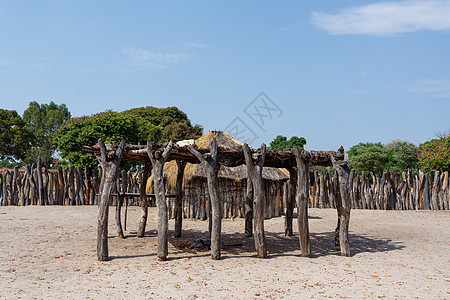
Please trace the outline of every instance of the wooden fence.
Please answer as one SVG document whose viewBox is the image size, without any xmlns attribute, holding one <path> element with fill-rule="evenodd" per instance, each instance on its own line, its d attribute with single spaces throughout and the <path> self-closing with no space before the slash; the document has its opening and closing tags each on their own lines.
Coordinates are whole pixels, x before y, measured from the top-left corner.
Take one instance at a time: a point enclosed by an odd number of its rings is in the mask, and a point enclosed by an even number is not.
<svg viewBox="0 0 450 300">
<path fill-rule="evenodd" d="M 368 174 L 362 173 L 357 175 L 353 169 L 350 173 L 349 183 L 350 187 L 352 204 L 352 208 L 361 209 L 383 209 L 388 210 L 392 209 L 401 210 L 448 210 L 450 199 L 449 180 L 448 171 L 444 172 L 436 171 L 432 179 L 428 173 L 424 173 L 420 171 L 418 175 L 414 175 L 410 172 L 405 172 L 399 174 L 386 170 L 381 177 L 372 173 Z M 335 207 L 335 187 L 337 180 L 336 172 L 333 176 L 330 172 L 320 174 L 316 171 L 310 173 L 310 207 L 326 208 Z"/>
<path fill-rule="evenodd" d="M 30 205 L 97 205 L 101 174 L 101 168 L 99 175 L 90 165 L 84 168 L 71 166 L 49 170 L 41 166 L 38 159 L 37 166 L 29 165 L 23 168 L 3 169 L 0 175 L 0 206 L 13 205 L 23 206 Z M 356 209 L 386 209 L 409 210 L 448 210 L 450 199 L 449 179 L 448 172 L 442 172 L 436 171 L 432 179 L 429 174 L 420 172 L 417 176 L 409 172 L 398 174 L 386 170 L 381 177 L 373 174 L 356 174 L 353 169 L 350 174 L 350 185 L 352 205 Z M 337 175 L 329 172 L 321 173 L 315 171 L 310 173 L 310 207 L 321 208 L 335 208 Z M 115 188 L 115 193 L 139 194 L 143 176 L 143 171 L 139 168 L 133 171 L 122 170 Z M 235 186 L 232 191 L 221 190 L 221 194 L 228 195 L 223 203 L 224 207 L 225 217 L 242 217 L 242 210 L 245 194 L 235 192 Z M 280 203 L 266 203 L 266 218 L 275 217 L 281 215 L 286 207 L 287 188 L 279 187 L 273 189 L 278 196 L 273 198 Z M 199 218 L 205 218 L 209 211 L 195 212 L 191 201 L 184 204 L 184 217 Z M 125 198 L 128 205 L 140 205 L 139 196 L 130 196 Z M 203 192 L 203 196 L 199 194 L 200 203 L 205 203 L 206 191 L 196 191 L 196 193 Z M 184 195 L 187 200 L 193 191 L 187 188 Z M 272 207 L 279 207 L 279 213 L 271 213 Z M 169 199 L 169 210 L 174 200 Z M 113 206 L 118 198 L 113 197 Z M 150 199 L 150 204 L 154 206 L 154 200 Z M 231 207 L 234 213 L 230 213 Z"/>
</svg>

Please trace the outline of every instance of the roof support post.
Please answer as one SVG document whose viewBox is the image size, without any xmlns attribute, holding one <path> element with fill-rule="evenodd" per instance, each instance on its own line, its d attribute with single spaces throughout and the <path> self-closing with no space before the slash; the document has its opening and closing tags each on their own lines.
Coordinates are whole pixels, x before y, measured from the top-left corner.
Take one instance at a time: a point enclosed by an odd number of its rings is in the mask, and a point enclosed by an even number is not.
<svg viewBox="0 0 450 300">
<path fill-rule="evenodd" d="M 111 196 L 114 183 L 118 177 L 119 173 L 119 167 L 125 144 L 125 140 L 122 140 L 118 148 L 112 153 L 107 154 L 106 147 L 102 139 L 99 139 L 98 142 L 100 146 L 101 156 L 97 157 L 103 170 L 102 175 L 102 187 L 100 191 L 100 200 L 98 218 L 97 241 L 97 255 L 99 261 L 108 261 L 108 215 Z"/>
<path fill-rule="evenodd" d="M 349 173 L 348 162 L 346 166 L 342 167 L 337 163 L 334 157 L 330 153 L 330 160 L 333 166 L 338 173 L 339 184 L 340 198 L 342 200 L 337 202 L 338 217 L 339 243 L 341 251 L 341 256 L 351 256 L 348 235 L 349 224 L 351 207 L 351 202 L 349 186 Z M 344 161 L 348 161 L 348 154 L 345 154 Z"/>
<path fill-rule="evenodd" d="M 200 162 L 206 171 L 208 187 L 211 203 L 212 216 L 211 241 L 211 258 L 218 261 L 221 257 L 221 223 L 222 215 L 219 195 L 218 190 L 217 176 L 219 167 L 217 161 L 218 148 L 216 139 L 212 137 L 210 144 L 210 152 L 203 155 L 191 146 L 190 144 L 188 149 Z"/>
<path fill-rule="evenodd" d="M 248 237 L 252 237 L 253 235 L 253 188 L 251 180 L 249 177 L 247 177 L 246 184 L 245 208 L 245 236 Z"/>
<path fill-rule="evenodd" d="M 262 143 L 260 153 L 256 153 L 252 154 L 247 144 L 243 144 L 243 148 L 248 175 L 252 182 L 254 194 L 254 235 L 255 247 L 259 258 L 267 258 L 267 251 L 265 243 L 264 226 L 264 210 L 265 196 L 262 178 L 262 172 L 266 150 L 266 145 Z"/>
<path fill-rule="evenodd" d="M 302 153 L 298 148 L 294 148 L 294 154 L 296 159 L 297 167 L 297 191 L 296 195 L 297 209 L 297 216 L 299 235 L 299 239 L 301 252 L 303 257 L 311 257 L 311 252 L 309 231 L 308 216 L 309 188 L 309 168 L 311 161 L 311 154 L 307 151 L 302 150 Z"/>
<path fill-rule="evenodd" d="M 153 166 L 154 174 L 154 182 L 155 196 L 158 209 L 158 253 L 157 255 L 159 260 L 164 261 L 167 259 L 168 251 L 168 210 L 165 195 L 165 191 L 163 177 L 163 171 L 164 165 L 169 155 L 173 145 L 171 140 L 168 145 L 155 150 L 152 149 L 152 143 L 147 140 L 147 153 Z"/>
</svg>

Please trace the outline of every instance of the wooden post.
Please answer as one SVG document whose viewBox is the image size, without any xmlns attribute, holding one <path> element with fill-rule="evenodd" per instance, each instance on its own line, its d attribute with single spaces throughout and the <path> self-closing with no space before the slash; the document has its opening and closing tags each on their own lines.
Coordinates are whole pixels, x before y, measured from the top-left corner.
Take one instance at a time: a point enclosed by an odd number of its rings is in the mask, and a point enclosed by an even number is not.
<svg viewBox="0 0 450 300">
<path fill-rule="evenodd" d="M 18 166 L 16 166 L 14 167 L 12 184 L 11 190 L 12 192 L 11 199 L 12 205 L 18 205 L 18 197 L 19 199 L 18 190 L 19 174 L 19 170 Z"/>
<path fill-rule="evenodd" d="M 267 258 L 267 252 L 265 243 L 264 226 L 264 208 L 265 196 L 262 178 L 262 172 L 266 150 L 266 145 L 262 143 L 260 153 L 256 153 L 252 154 L 247 144 L 243 144 L 243 149 L 247 168 L 248 176 L 251 180 L 254 192 L 254 235 L 255 247 L 259 258 Z"/>
<path fill-rule="evenodd" d="M 162 148 L 154 150 L 153 151 L 151 142 L 148 139 L 147 144 L 147 153 L 150 159 L 153 168 L 155 197 L 158 209 L 158 255 L 159 260 L 164 261 L 167 259 L 168 251 L 168 216 L 163 177 L 163 168 L 172 148 L 172 141 L 166 146 Z"/>
<path fill-rule="evenodd" d="M 119 167 L 125 144 L 125 140 L 122 140 L 119 146 L 112 154 L 107 152 L 106 147 L 102 139 L 99 139 L 98 142 L 100 146 L 101 156 L 97 158 L 103 169 L 102 178 L 103 183 L 101 191 L 99 208 L 98 219 L 97 242 L 97 255 L 99 261 L 108 261 L 108 219 L 110 199 L 114 183 L 119 174 Z"/>
<path fill-rule="evenodd" d="M 140 192 L 140 203 L 142 210 L 142 215 L 140 219 L 138 232 L 137 237 L 143 237 L 145 233 L 146 224 L 148 215 L 148 207 L 149 205 L 146 193 L 146 188 L 147 182 L 151 168 L 151 164 L 147 162 L 145 162 L 143 172 L 140 177 L 141 177 L 140 188 L 139 186 Z"/>
<path fill-rule="evenodd" d="M 75 182 L 75 174 L 74 167 L 73 165 L 69 165 L 68 172 L 68 181 L 67 179 L 68 185 L 69 205 L 76 205 L 76 201 Z M 102 181 L 103 179 L 105 177 L 102 177 Z"/>
<path fill-rule="evenodd" d="M 253 235 L 253 188 L 251 180 L 248 176 L 246 181 L 246 185 L 245 206 L 245 236 L 248 237 L 252 237 Z"/>
<path fill-rule="evenodd" d="M 311 257 L 311 252 L 309 231 L 308 216 L 309 188 L 309 168 L 311 160 L 311 156 L 309 152 L 304 150 L 300 153 L 299 149 L 296 146 L 293 151 L 296 159 L 297 167 L 297 191 L 296 195 L 297 209 L 297 216 L 299 235 L 300 248 L 302 253 L 302 257 Z"/>
<path fill-rule="evenodd" d="M 338 173 L 339 177 L 340 197 L 341 195 L 342 208 L 340 218 L 339 239 L 341 251 L 341 256 L 351 256 L 348 235 L 349 223 L 350 217 L 351 203 L 349 187 L 348 181 L 349 179 L 349 171 L 348 166 L 342 167 L 337 163 L 333 156 L 330 153 L 330 159 L 334 168 Z M 349 162 L 348 161 L 348 156 L 349 155 L 345 154 L 345 161 Z"/>
<path fill-rule="evenodd" d="M 289 169 L 289 176 L 288 195 L 286 203 L 285 227 L 285 236 L 292 236 L 293 234 L 292 224 L 293 220 L 294 207 L 294 203 L 296 195 L 297 181 L 297 171 L 295 167 L 291 166 Z"/>
<path fill-rule="evenodd" d="M 8 204 L 8 195 L 7 182 L 7 178 L 9 173 L 6 169 L 3 173 L 2 178 L 2 206 L 7 206 Z"/>
<path fill-rule="evenodd" d="M 38 185 L 38 189 L 39 205 L 45 205 L 45 199 L 43 182 L 42 171 L 42 160 L 41 156 L 38 156 L 37 161 L 37 166 L 36 170 Z"/>
<path fill-rule="evenodd" d="M 120 181 L 118 177 L 116 184 L 117 196 L 116 204 L 115 217 L 116 226 L 119 238 L 124 238 L 124 236 L 121 219 L 121 211 L 124 200 L 124 198 L 123 194 L 126 193 L 126 189 L 124 186 L 124 181 L 126 181 L 126 172 L 127 171 L 123 170 L 120 172 L 122 179 L 122 189 L 120 192 Z"/>
<path fill-rule="evenodd" d="M 439 198 L 440 180 L 440 171 L 435 171 L 435 173 L 433 185 L 432 190 L 431 205 L 431 209 L 434 210 L 439 210 Z"/>
<path fill-rule="evenodd" d="M 191 153 L 198 159 L 205 170 L 206 171 L 208 188 L 211 204 L 210 222 L 211 226 L 211 255 L 212 259 L 216 260 L 220 259 L 221 255 L 221 216 L 222 218 L 221 205 L 218 190 L 217 177 L 219 166 L 217 163 L 217 156 L 218 152 L 216 139 L 212 138 L 210 142 L 210 152 L 203 155 L 199 152 L 190 144 L 188 148 Z"/>
<path fill-rule="evenodd" d="M 181 237 L 182 228 L 183 212 L 183 182 L 184 170 L 186 165 L 185 161 L 176 160 L 177 166 L 177 175 L 175 191 L 176 196 L 175 203 L 175 228 L 174 237 L 177 238 Z"/>
<path fill-rule="evenodd" d="M 423 176 L 423 181 L 422 204 L 422 209 L 427 210 L 431 208 L 430 206 L 429 185 L 429 174 L 427 173 L 426 172 Z"/>
</svg>

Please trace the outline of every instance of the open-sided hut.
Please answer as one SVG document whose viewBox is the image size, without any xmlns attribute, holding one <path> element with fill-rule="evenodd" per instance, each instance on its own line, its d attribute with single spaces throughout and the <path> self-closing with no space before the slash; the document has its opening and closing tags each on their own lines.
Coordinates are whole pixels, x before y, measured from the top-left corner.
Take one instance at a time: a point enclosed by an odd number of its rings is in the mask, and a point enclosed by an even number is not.
<svg viewBox="0 0 450 300">
<path fill-rule="evenodd" d="M 227 167 L 221 164 L 218 174 L 218 186 L 223 213 L 225 218 L 244 217 L 245 213 L 244 208 L 245 197 L 247 188 L 247 171 L 245 165 L 241 165 L 236 167 Z M 206 219 L 209 215 L 209 196 L 207 184 L 206 172 L 201 164 L 192 164 L 188 163 L 185 168 L 184 172 L 183 189 L 183 210 L 185 218 L 189 218 Z M 283 185 L 289 178 L 280 169 L 272 167 L 264 167 L 262 174 L 265 197 L 265 206 L 264 212 L 265 218 L 277 217 L 282 215 L 284 206 L 283 199 Z M 200 149 L 207 149 L 212 138 L 216 139 L 219 146 L 229 149 L 237 149 L 244 144 L 231 136 L 220 131 L 211 131 L 202 137 L 192 142 Z M 164 179 L 167 193 L 175 193 L 177 174 L 178 169 L 176 161 L 170 161 L 164 165 Z M 174 218 L 174 201 L 171 197 L 168 204 L 169 212 L 169 218 Z M 153 176 L 148 180 L 147 187 L 147 193 L 153 193 Z"/>
<path fill-rule="evenodd" d="M 119 165 L 122 160 L 141 160 L 144 164 L 143 182 L 146 182 L 151 166 L 153 170 L 155 195 L 158 208 L 158 258 L 166 261 L 168 253 L 168 208 L 166 199 L 163 172 L 165 163 L 173 160 L 177 162 L 176 198 L 175 237 L 181 237 L 182 219 L 182 188 L 185 163 L 201 164 L 205 169 L 211 205 L 211 221 L 209 226 L 211 238 L 211 259 L 221 259 L 221 240 L 222 212 L 218 186 L 218 173 L 221 166 L 236 167 L 245 164 L 252 188 L 247 191 L 245 203 L 245 235 L 254 237 L 255 248 L 259 258 L 267 258 L 267 251 L 264 230 L 265 189 L 263 183 L 262 170 L 267 167 L 288 168 L 290 176 L 289 181 L 289 206 L 286 210 L 286 234 L 292 233 L 293 206 L 294 200 L 297 204 L 297 216 L 301 256 L 311 257 L 311 250 L 308 221 L 309 166 L 333 166 L 339 177 L 339 195 L 336 199 L 338 215 L 338 226 L 335 232 L 335 243 L 340 246 L 342 256 L 350 256 L 350 247 L 348 237 L 349 220 L 351 207 L 348 160 L 342 147 L 337 151 L 307 151 L 296 148 L 285 150 L 267 150 L 264 143 L 260 149 L 250 149 L 247 144 L 239 145 L 236 150 L 225 146 L 218 146 L 218 140 L 224 136 L 220 135 L 210 139 L 209 149 L 203 146 L 191 145 L 175 145 L 171 142 L 160 145 L 147 140 L 147 145 L 127 145 L 123 139 L 119 144 L 105 145 L 101 138 L 95 146 L 82 146 L 85 152 L 92 153 L 98 158 L 102 172 L 101 178 L 97 235 L 97 254 L 100 261 L 108 260 L 108 218 L 109 206 L 113 188 L 119 174 Z M 143 184 L 140 192 L 141 206 L 143 210 L 138 232 L 138 236 L 143 237 L 148 212 L 146 189 Z M 115 218 L 119 233 L 121 229 L 120 218 Z M 120 205 L 116 205 L 116 216 L 120 216 Z"/>
</svg>

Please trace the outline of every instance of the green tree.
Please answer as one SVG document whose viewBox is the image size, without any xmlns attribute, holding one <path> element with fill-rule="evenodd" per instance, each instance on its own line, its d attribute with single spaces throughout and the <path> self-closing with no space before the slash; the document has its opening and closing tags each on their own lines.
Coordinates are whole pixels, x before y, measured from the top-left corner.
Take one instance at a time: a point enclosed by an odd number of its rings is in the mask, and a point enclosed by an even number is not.
<svg viewBox="0 0 450 300">
<path fill-rule="evenodd" d="M 23 160 L 25 152 L 28 149 L 30 141 L 30 133 L 26 127 L 26 123 L 21 117 L 15 110 L 10 110 L 0 109 L 0 160 Z"/>
<path fill-rule="evenodd" d="M 356 145 L 351 147 L 347 152 L 349 156 L 350 162 L 350 168 L 356 169 L 354 170 L 359 173 L 363 171 L 366 172 L 372 172 L 381 175 L 383 171 L 386 167 L 388 160 L 388 155 L 389 151 L 380 143 L 360 143 Z"/>
<path fill-rule="evenodd" d="M 297 147 L 300 149 L 304 149 L 304 145 L 308 144 L 307 143 L 305 138 L 303 137 L 292 136 L 288 141 L 286 136 L 279 135 L 271 142 L 270 143 L 270 149 L 275 150 L 291 149 L 295 147 Z"/>
<path fill-rule="evenodd" d="M 81 150 L 83 145 L 95 145 L 100 137 L 107 143 L 117 143 L 124 139 L 130 144 L 146 144 L 147 140 L 155 142 L 162 142 L 170 139 L 175 141 L 190 138 L 199 138 L 202 134 L 202 128 L 198 125 L 192 126 L 186 115 L 182 112 L 175 108 L 171 110 L 174 114 L 170 115 L 157 113 L 158 108 L 148 107 L 120 112 L 108 111 L 91 116 L 86 116 L 69 120 L 68 122 L 57 131 L 55 135 L 54 144 L 60 152 L 62 157 L 68 160 L 75 165 L 98 164 L 93 157 L 83 154 Z M 167 108 L 162 110 L 167 112 Z"/>
<path fill-rule="evenodd" d="M 197 125 L 193 126 L 185 113 L 174 106 L 165 108 L 156 108 L 148 105 L 147 107 L 135 108 L 122 112 L 123 114 L 127 115 L 140 117 L 143 120 L 141 124 L 143 126 L 151 125 L 152 126 L 156 126 L 160 128 L 160 136 L 158 136 L 156 140 L 171 140 L 176 141 L 184 139 L 189 139 L 201 137 L 203 130 L 202 126 Z"/>
<path fill-rule="evenodd" d="M 406 141 L 396 140 L 384 146 L 388 149 L 388 161 L 386 167 L 387 168 L 394 171 L 398 173 L 405 172 L 409 169 L 416 172 L 418 169 L 418 159 L 419 151 L 418 147 L 413 144 Z"/>
<path fill-rule="evenodd" d="M 442 171 L 450 171 L 450 135 L 444 135 L 436 139 L 431 140 L 424 143 L 419 146 L 419 164 L 421 169 L 425 172 L 433 172 L 437 170 Z"/>
<path fill-rule="evenodd" d="M 25 163 L 35 162 L 38 155 L 43 157 L 44 164 L 48 164 L 51 163 L 55 149 L 52 143 L 52 134 L 70 119 L 70 113 L 65 104 L 57 105 L 53 101 L 48 104 L 40 104 L 35 101 L 29 102 L 29 107 L 24 111 L 23 118 L 26 123 L 29 130 L 33 135 L 32 147 L 26 152 Z"/>
</svg>

